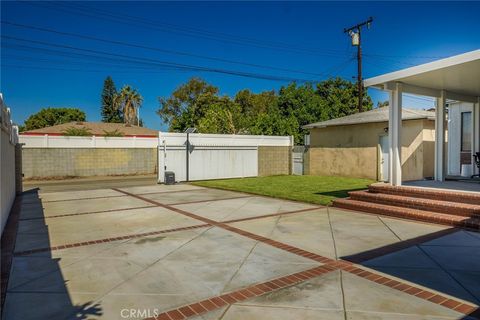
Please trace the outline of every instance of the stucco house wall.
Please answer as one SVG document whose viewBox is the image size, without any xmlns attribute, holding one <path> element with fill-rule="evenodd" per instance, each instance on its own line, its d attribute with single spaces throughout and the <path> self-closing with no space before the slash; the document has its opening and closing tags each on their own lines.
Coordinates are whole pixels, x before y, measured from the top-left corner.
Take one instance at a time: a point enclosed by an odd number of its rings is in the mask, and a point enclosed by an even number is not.
<svg viewBox="0 0 480 320">
<path fill-rule="evenodd" d="M 348 125 L 333 126 L 322 128 L 315 128 L 310 130 L 310 148 L 307 155 L 308 171 L 310 175 L 332 175 L 367 178 L 379 180 L 379 169 L 380 149 L 379 142 L 380 136 L 388 134 L 384 131 L 388 126 L 388 122 L 379 122 Z M 434 121 L 421 119 L 417 120 L 404 120 L 402 124 L 402 156 L 403 180 L 415 180 L 433 175 L 434 162 L 432 153 L 434 132 Z M 431 142 L 426 138 L 432 138 Z"/>
</svg>

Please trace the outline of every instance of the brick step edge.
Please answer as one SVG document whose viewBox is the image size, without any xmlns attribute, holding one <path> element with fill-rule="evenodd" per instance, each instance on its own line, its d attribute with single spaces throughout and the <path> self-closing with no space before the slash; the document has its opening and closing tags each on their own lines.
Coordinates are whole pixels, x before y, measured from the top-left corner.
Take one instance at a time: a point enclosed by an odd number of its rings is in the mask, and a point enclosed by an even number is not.
<svg viewBox="0 0 480 320">
<path fill-rule="evenodd" d="M 419 221 L 452 226 L 477 230 L 480 230 L 480 219 L 470 218 L 420 210 L 390 206 L 381 204 L 353 200 L 349 198 L 339 199 L 334 200 L 333 205 L 334 207 L 382 215 Z"/>
<path fill-rule="evenodd" d="M 353 191 L 349 193 L 351 199 L 354 200 L 369 202 L 413 209 L 456 215 L 480 219 L 480 205 L 467 204 L 463 203 L 430 199 L 411 197 L 400 195 L 396 195 L 384 193 L 376 193 L 365 191 Z"/>
<path fill-rule="evenodd" d="M 436 200 L 462 203 L 466 203 L 476 205 L 480 205 L 480 193 L 466 192 L 457 191 L 451 190 L 438 190 L 425 188 L 404 186 L 399 186 L 383 185 L 373 184 L 368 187 L 370 192 L 375 193 L 391 194 L 396 195 Z"/>
</svg>

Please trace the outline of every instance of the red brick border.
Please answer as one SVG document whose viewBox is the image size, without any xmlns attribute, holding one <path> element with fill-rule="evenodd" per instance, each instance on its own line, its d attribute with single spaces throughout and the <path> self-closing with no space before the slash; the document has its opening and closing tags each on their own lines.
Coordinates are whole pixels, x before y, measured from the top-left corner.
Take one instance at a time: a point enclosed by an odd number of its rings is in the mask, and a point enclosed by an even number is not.
<svg viewBox="0 0 480 320">
<path fill-rule="evenodd" d="M 405 282 L 396 280 L 391 277 L 385 276 L 378 273 L 360 268 L 352 264 L 347 266 L 339 267 L 343 270 L 363 278 L 399 291 L 403 292 L 421 299 L 426 300 L 445 307 L 463 314 L 478 317 L 474 314 L 478 309 L 475 305 L 466 303 L 437 293 L 432 291 L 413 286 Z"/>
<path fill-rule="evenodd" d="M 477 308 L 473 305 L 456 300 L 429 290 L 425 290 L 380 274 L 363 269 L 350 262 L 341 260 L 335 260 L 261 236 L 231 226 L 225 223 L 263 218 L 271 216 L 314 210 L 322 207 L 317 207 L 283 213 L 219 222 L 167 205 L 133 194 L 117 189 L 112 189 L 155 205 L 204 222 L 204 224 L 192 226 L 110 238 L 90 241 L 47 248 L 42 248 L 16 253 L 15 256 L 45 251 L 62 249 L 107 242 L 137 238 L 169 232 L 185 230 L 210 226 L 215 226 L 264 243 L 285 251 L 308 258 L 321 263 L 325 265 L 275 279 L 269 281 L 198 302 L 162 313 L 154 319 L 184 319 L 191 316 L 201 314 L 235 302 L 247 300 L 247 299 L 290 286 L 295 284 L 335 270 L 343 270 L 368 280 L 434 303 L 467 315 L 474 316 Z M 406 245 L 398 246 L 398 250 L 422 241 L 409 241 Z M 385 251 L 379 251 L 375 254 L 384 255 Z M 3 271 L 2 273 L 2 289 L 3 287 Z"/>
<path fill-rule="evenodd" d="M 138 209 L 155 208 L 156 206 L 149 205 L 151 206 L 146 206 L 136 207 L 121 209 L 112 209 L 99 211 L 85 212 L 69 214 L 64 214 L 48 216 L 39 217 L 25 218 L 19 220 L 21 221 L 40 220 L 56 218 L 60 218 L 72 216 L 86 215 L 104 213 L 109 213 L 119 211 L 126 211 Z"/>
<path fill-rule="evenodd" d="M 89 197 L 73 199 L 69 199 L 51 200 L 42 200 L 42 198 L 40 198 L 41 202 L 44 203 L 52 203 L 61 202 L 74 201 L 91 200 L 98 199 L 111 198 L 124 197 L 127 195 L 110 195 L 112 196 L 107 196 Z"/>
<path fill-rule="evenodd" d="M 206 224 L 201 224 L 192 226 L 175 228 L 142 233 L 101 239 L 87 241 L 67 244 L 49 247 L 39 248 L 17 252 L 14 253 L 14 256 L 21 256 L 35 253 L 58 250 L 77 247 L 111 242 L 121 240 L 125 240 L 150 236 L 178 231 L 182 231 L 200 228 L 207 227 L 210 225 Z"/>
<path fill-rule="evenodd" d="M 131 196 L 159 206 L 189 217 L 195 219 L 199 220 L 207 224 L 221 228 L 238 234 L 249 238 L 258 241 L 262 242 L 275 247 L 279 249 L 284 250 L 297 255 L 311 259 L 315 261 L 323 263 L 327 263 L 335 261 L 335 260 L 318 255 L 292 246 L 261 236 L 236 228 L 227 224 L 223 222 L 218 222 L 169 205 L 163 204 L 147 198 L 137 195 L 133 194 L 114 188 L 113 190 L 117 191 L 122 192 Z"/>
<path fill-rule="evenodd" d="M 218 199 L 202 200 L 190 201 L 167 204 L 173 206 L 180 205 L 193 204 L 197 203 L 210 202 L 220 201 L 227 200 L 241 199 L 245 198 L 249 198 L 254 197 L 251 195 L 244 195 L 242 196 L 230 197 Z"/>
<path fill-rule="evenodd" d="M 26 255 L 34 253 L 65 249 L 74 247 L 91 245 L 100 243 L 104 243 L 114 241 L 125 239 L 125 237 L 133 238 L 137 238 L 152 235 L 149 233 L 139 233 L 141 234 L 136 234 L 109 238 L 92 240 L 83 242 L 60 245 L 51 247 L 37 248 L 23 251 L 15 253 L 15 257 L 16 256 Z M 317 208 L 307 208 L 309 209 L 304 209 L 280 213 L 270 214 L 260 216 L 224 221 L 219 223 L 231 223 L 240 221 L 249 220 L 260 219 L 275 216 L 292 214 L 307 211 L 314 210 Z M 88 214 L 108 212 L 115 211 L 122 211 L 138 209 L 145 208 L 155 208 L 159 206 L 147 206 L 145 207 L 140 207 L 118 210 L 110 210 L 87 213 L 72 214 L 48 217 L 44 218 L 49 218 L 56 217 L 54 218 L 72 216 Z M 206 227 L 212 225 L 209 223 L 203 223 L 205 224 L 191 226 L 189 227 L 177 228 L 155 231 L 157 234 L 165 233 L 188 230 L 188 229 Z M 45 219 L 43 218 L 34 218 L 30 219 L 25 219 L 23 220 L 41 219 Z"/>
<path fill-rule="evenodd" d="M 337 269 L 338 268 L 328 265 L 316 267 L 299 272 L 274 279 L 218 296 L 212 297 L 201 301 L 164 312 L 155 317 L 147 318 L 147 320 L 181 320 L 193 316 L 200 315 L 227 305 L 242 301 L 294 285 L 301 282 L 326 274 Z"/>
</svg>

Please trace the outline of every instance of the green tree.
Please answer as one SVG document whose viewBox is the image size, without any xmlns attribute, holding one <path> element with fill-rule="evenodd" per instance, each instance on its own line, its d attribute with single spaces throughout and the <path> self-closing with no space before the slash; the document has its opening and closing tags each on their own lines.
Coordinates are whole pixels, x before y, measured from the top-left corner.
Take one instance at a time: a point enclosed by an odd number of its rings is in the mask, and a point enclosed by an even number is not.
<svg viewBox="0 0 480 320">
<path fill-rule="evenodd" d="M 157 113 L 165 123 L 169 124 L 169 131 L 176 131 L 183 132 L 186 128 L 196 126 L 206 110 L 204 108 L 208 101 L 216 101 L 218 92 L 218 88 L 211 85 L 199 78 L 192 78 L 186 83 L 180 86 L 168 97 L 159 97 L 160 108 L 157 111 Z"/>
<path fill-rule="evenodd" d="M 232 134 L 237 134 L 242 129 L 240 119 L 240 106 L 234 102 L 228 97 L 223 97 L 215 99 L 217 100 L 202 108 L 206 111 L 198 121 L 197 127 L 200 133 Z"/>
<path fill-rule="evenodd" d="M 139 123 L 138 114 L 138 109 L 140 108 L 143 101 L 143 98 L 136 89 L 134 89 L 128 85 L 125 85 L 118 94 L 114 97 L 114 101 L 115 109 L 121 111 L 125 123 L 133 125 L 137 125 Z"/>
<path fill-rule="evenodd" d="M 308 84 L 299 85 L 292 83 L 281 88 L 277 94 L 273 91 L 254 93 L 248 90 L 242 90 L 237 93 L 233 100 L 228 97 L 219 97 L 217 88 L 198 78 L 194 78 L 185 84 L 179 87 L 167 98 L 159 98 L 160 108 L 157 112 L 164 122 L 168 123 L 170 131 L 183 131 L 189 127 L 197 127 L 201 133 L 230 133 L 276 135 L 293 135 L 297 144 L 302 144 L 307 131 L 301 128 L 305 125 L 311 123 L 344 116 L 357 112 L 358 90 L 354 83 L 338 78 L 330 79 L 314 84 Z M 369 110 L 373 107 L 369 95 L 364 95 L 363 110 Z"/>
<path fill-rule="evenodd" d="M 257 120 L 260 115 L 264 114 L 270 110 L 277 110 L 278 98 L 275 91 L 266 91 L 256 94 L 246 89 L 238 92 L 233 101 L 240 106 L 240 111 L 239 123 L 238 125 L 240 129 L 239 132 L 246 134 L 250 133 Z"/>
<path fill-rule="evenodd" d="M 389 101 L 388 100 L 381 102 L 382 101 L 378 101 L 377 104 L 377 108 L 385 107 L 389 105 Z"/>
<path fill-rule="evenodd" d="M 337 118 L 356 113 L 358 112 L 358 88 L 356 84 L 352 82 L 339 78 L 333 78 L 321 82 L 317 84 L 317 93 L 327 105 L 325 105 L 329 119 Z M 362 106 L 363 111 L 367 111 L 372 109 L 373 103 L 369 95 L 365 93 Z"/>
<path fill-rule="evenodd" d="M 38 112 L 30 116 L 25 122 L 24 129 L 25 131 L 43 128 L 45 127 L 57 125 L 74 121 L 86 121 L 86 113 L 77 108 L 43 108 Z"/>
<path fill-rule="evenodd" d="M 102 122 L 113 123 L 122 123 L 124 120 L 121 111 L 115 105 L 115 99 L 117 92 L 113 79 L 109 75 L 104 81 L 104 83 L 101 98 L 102 102 L 101 113 L 102 118 Z"/>
</svg>

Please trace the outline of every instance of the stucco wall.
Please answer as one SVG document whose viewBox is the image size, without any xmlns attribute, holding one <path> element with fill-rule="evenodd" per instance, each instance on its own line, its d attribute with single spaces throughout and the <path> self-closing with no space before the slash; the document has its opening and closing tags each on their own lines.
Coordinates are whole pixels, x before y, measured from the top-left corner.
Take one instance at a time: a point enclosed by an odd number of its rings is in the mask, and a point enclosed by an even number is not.
<svg viewBox="0 0 480 320">
<path fill-rule="evenodd" d="M 5 127 L 0 124 L 0 191 L 0 215 L 1 219 L 0 224 L 2 232 L 9 215 L 12 205 L 14 201 L 16 192 L 15 175 L 15 146 L 11 141 L 10 133 Z"/>
<path fill-rule="evenodd" d="M 382 123 L 374 123 L 311 129 L 311 147 L 308 153 L 309 161 L 308 173 L 314 175 L 333 175 L 379 179 L 379 137 L 386 134 L 384 129 L 389 125 L 386 121 Z M 402 156 L 403 180 L 410 180 L 421 179 L 426 176 L 430 176 L 429 170 L 433 171 L 433 158 L 426 157 L 427 164 L 423 163 L 425 150 L 430 150 L 430 141 L 424 142 L 425 137 L 434 129 L 429 127 L 433 121 L 421 120 L 403 121 L 402 140 Z"/>
<path fill-rule="evenodd" d="M 114 175 L 141 174 L 152 174 L 156 172 L 157 158 L 156 148 L 24 148 L 22 154 L 23 173 L 25 178 L 52 177 L 79 176 Z"/>
<path fill-rule="evenodd" d="M 292 157 L 292 152 L 291 147 L 287 146 L 258 146 L 258 176 L 281 175 L 287 175 L 291 173 Z"/>
</svg>

